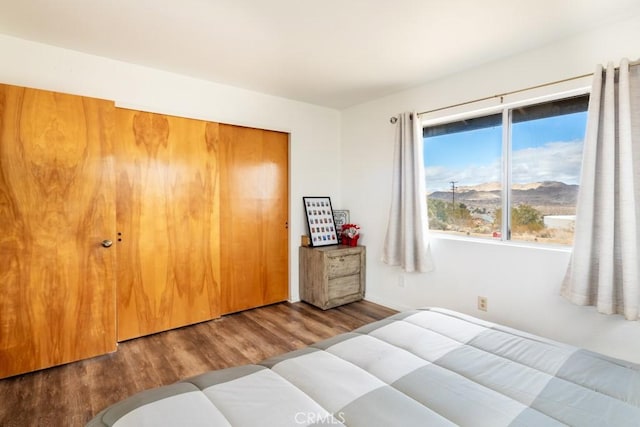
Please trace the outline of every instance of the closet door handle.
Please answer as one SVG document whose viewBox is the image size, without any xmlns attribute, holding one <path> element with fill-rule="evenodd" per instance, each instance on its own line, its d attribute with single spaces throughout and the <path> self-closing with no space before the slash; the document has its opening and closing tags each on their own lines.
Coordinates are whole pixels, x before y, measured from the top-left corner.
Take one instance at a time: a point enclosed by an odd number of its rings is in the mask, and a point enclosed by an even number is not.
<svg viewBox="0 0 640 427">
<path fill-rule="evenodd" d="M 106 248 L 108 248 L 112 246 L 113 242 L 110 240 L 103 240 L 101 243 L 102 246 Z"/>
</svg>

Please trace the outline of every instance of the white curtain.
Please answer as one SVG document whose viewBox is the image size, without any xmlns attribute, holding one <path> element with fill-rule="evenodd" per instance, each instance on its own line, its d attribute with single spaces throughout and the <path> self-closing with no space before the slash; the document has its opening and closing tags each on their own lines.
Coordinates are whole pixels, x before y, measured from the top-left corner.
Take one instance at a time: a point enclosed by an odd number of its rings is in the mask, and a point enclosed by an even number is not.
<svg viewBox="0 0 640 427">
<path fill-rule="evenodd" d="M 401 267 L 408 272 L 425 272 L 433 270 L 433 265 L 428 242 L 428 224 L 423 157 L 423 147 L 422 128 L 416 113 L 401 113 L 398 118 L 394 153 L 393 168 L 392 199 L 387 230 L 383 250 L 382 260 L 387 264 Z"/>
<path fill-rule="evenodd" d="M 580 188 L 578 197 L 574 244 L 571 261 L 561 289 L 562 295 L 577 305 L 595 305 L 599 312 L 607 314 L 623 314 L 629 321 L 638 319 L 640 300 L 639 261 L 638 256 L 640 197 L 640 66 L 630 66 L 628 60 L 622 60 L 618 72 L 611 63 L 604 72 L 602 65 L 596 68 L 589 105 Z"/>
</svg>

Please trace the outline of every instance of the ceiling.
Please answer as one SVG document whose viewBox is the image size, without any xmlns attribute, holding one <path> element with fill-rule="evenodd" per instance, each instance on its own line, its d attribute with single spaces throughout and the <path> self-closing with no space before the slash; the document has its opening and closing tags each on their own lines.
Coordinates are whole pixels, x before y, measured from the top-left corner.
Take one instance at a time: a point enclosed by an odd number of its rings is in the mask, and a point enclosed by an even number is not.
<svg viewBox="0 0 640 427">
<path fill-rule="evenodd" d="M 440 77 L 554 42 L 567 37 L 640 14 L 639 0 L 333 0 L 314 1 L 295 0 L 0 0 L 0 33 L 16 37 L 155 68 L 314 104 L 341 109 L 410 88 Z"/>
</svg>

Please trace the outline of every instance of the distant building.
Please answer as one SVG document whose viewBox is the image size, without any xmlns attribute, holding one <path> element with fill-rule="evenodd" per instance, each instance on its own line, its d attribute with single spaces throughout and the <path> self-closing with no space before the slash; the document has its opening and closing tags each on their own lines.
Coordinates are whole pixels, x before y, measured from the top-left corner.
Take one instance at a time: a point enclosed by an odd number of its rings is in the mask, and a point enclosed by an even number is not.
<svg viewBox="0 0 640 427">
<path fill-rule="evenodd" d="M 575 226 L 575 215 L 548 215 L 543 217 L 544 225 L 548 228 L 559 229 L 563 229 L 573 231 Z"/>
</svg>

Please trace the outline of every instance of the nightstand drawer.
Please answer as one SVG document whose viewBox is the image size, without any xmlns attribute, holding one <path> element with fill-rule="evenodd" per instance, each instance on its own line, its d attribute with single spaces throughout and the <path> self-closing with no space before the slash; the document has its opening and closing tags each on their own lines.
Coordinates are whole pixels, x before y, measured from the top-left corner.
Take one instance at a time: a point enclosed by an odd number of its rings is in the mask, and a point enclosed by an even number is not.
<svg viewBox="0 0 640 427">
<path fill-rule="evenodd" d="M 323 247 L 300 247 L 299 252 L 300 267 L 299 272 L 300 298 L 324 310 L 360 300 L 365 296 L 366 251 L 364 246 L 351 247 L 347 246 L 325 246 Z"/>
<path fill-rule="evenodd" d="M 328 285 L 328 296 L 330 301 L 348 296 L 359 294 L 361 292 L 360 279 L 359 273 L 355 275 L 345 276 L 329 280 Z"/>
<path fill-rule="evenodd" d="M 355 275 L 360 272 L 361 264 L 361 259 L 360 254 L 350 254 L 348 255 L 341 255 L 331 256 L 327 258 L 328 266 L 328 275 L 329 279 L 345 276 Z"/>
</svg>

